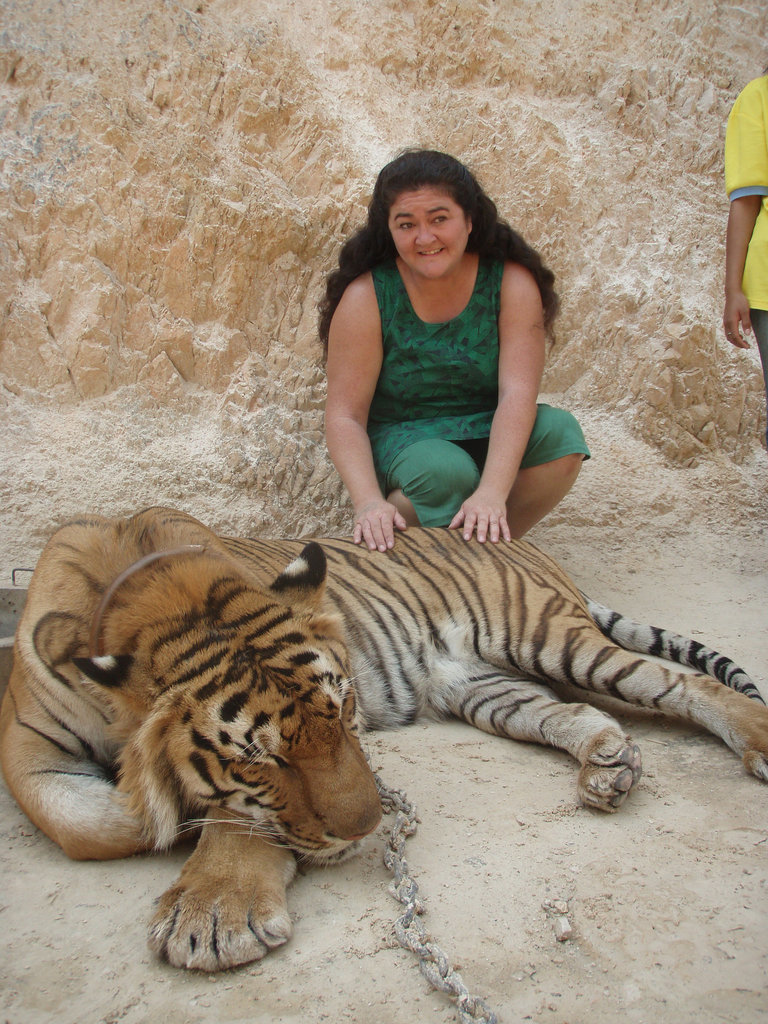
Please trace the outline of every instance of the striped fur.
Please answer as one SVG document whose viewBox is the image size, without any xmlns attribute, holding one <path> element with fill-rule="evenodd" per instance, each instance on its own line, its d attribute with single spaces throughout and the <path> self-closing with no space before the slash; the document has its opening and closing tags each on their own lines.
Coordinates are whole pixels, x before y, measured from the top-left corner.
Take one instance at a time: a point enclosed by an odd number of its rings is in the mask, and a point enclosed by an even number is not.
<svg viewBox="0 0 768 1024">
<path fill-rule="evenodd" d="M 765 703 L 758 689 L 747 673 L 729 658 L 699 642 L 662 628 L 639 623 L 587 597 L 586 602 L 590 614 L 604 634 L 615 643 L 626 650 L 657 657 L 692 668 L 761 703 Z"/>
<path fill-rule="evenodd" d="M 613 812 L 641 776 L 640 752 L 612 717 L 589 701 L 593 693 L 668 712 L 709 729 L 741 755 L 748 770 L 768 782 L 768 710 L 754 699 L 754 683 L 724 658 L 664 631 L 640 626 L 586 600 L 556 563 L 526 542 L 479 546 L 445 530 L 408 530 L 390 553 L 372 553 L 342 539 L 311 543 L 220 538 L 183 513 L 153 508 L 126 520 L 80 519 L 53 536 L 36 569 L 16 641 L 12 676 L 0 714 L 0 752 L 7 783 L 30 818 L 72 857 L 114 857 L 171 843 L 193 820 L 202 826 L 199 842 L 176 884 L 162 897 L 150 927 L 150 947 L 174 964 L 211 971 L 258 958 L 291 935 L 285 895 L 298 856 L 322 861 L 346 854 L 378 823 L 380 810 L 373 779 L 360 748 L 357 729 L 402 727 L 425 713 L 455 716 L 491 733 L 560 747 L 579 761 L 578 796 L 585 805 Z M 685 673 L 635 655 L 657 653 L 706 672 Z"/>
</svg>

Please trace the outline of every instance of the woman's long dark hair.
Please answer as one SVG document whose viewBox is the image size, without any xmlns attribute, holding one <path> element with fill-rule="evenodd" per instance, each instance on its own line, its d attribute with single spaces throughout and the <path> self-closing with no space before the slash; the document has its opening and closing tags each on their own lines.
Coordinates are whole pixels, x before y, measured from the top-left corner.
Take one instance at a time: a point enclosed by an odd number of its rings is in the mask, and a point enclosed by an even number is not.
<svg viewBox="0 0 768 1024">
<path fill-rule="evenodd" d="M 413 149 L 405 151 L 382 169 L 378 176 L 369 206 L 366 224 L 344 243 L 339 256 L 339 266 L 327 278 L 325 296 L 319 304 L 319 332 L 326 354 L 331 319 L 346 288 L 354 279 L 378 265 L 394 259 L 397 252 L 387 223 L 391 205 L 402 192 L 430 186 L 445 190 L 470 218 L 472 226 L 466 249 L 483 257 L 515 262 L 529 270 L 537 283 L 543 304 L 545 329 L 550 332 L 560 304 L 554 288 L 554 275 L 543 263 L 539 254 L 499 216 L 495 205 L 468 169 L 458 160 L 444 153 L 422 149 Z"/>
</svg>

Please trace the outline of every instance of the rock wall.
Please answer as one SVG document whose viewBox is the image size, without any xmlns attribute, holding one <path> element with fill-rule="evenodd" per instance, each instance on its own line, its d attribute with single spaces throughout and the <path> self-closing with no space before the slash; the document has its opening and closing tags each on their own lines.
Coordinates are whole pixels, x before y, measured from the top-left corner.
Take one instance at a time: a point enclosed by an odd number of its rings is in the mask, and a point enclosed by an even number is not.
<svg viewBox="0 0 768 1024">
<path fill-rule="evenodd" d="M 744 1 L 486 0 L 199 0 L 188 7 L 173 0 L 0 0 L 0 217 L 0 402 L 10 453 L 4 505 L 36 527 L 87 502 L 112 511 L 149 499 L 192 505 L 206 492 L 222 520 L 234 493 L 249 495 L 251 523 L 300 532 L 344 526 L 344 493 L 325 454 L 322 430 L 324 376 L 315 332 L 316 303 L 344 236 L 361 221 L 377 169 L 406 144 L 448 149 L 473 167 L 505 216 L 540 249 L 556 273 L 563 306 L 543 386 L 571 408 L 599 413 L 655 447 L 673 464 L 724 457 L 737 465 L 754 455 L 762 430 L 763 402 L 757 355 L 731 351 L 719 329 L 727 206 L 722 185 L 722 147 L 727 113 L 739 89 L 768 63 L 768 17 L 763 0 Z"/>
</svg>

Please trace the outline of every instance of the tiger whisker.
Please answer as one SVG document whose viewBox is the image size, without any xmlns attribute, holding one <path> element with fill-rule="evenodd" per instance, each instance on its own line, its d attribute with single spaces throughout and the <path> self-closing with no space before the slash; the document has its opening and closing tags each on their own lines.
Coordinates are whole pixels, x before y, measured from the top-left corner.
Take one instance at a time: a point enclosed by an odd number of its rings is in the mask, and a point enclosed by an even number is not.
<svg viewBox="0 0 768 1024">
<path fill-rule="evenodd" d="M 186 832 L 190 832 L 198 828 L 202 828 L 206 821 L 205 817 L 200 819 L 189 819 L 177 825 L 176 830 L 177 834 L 181 834 Z"/>
<path fill-rule="evenodd" d="M 178 837 L 201 828 L 208 824 L 225 825 L 231 826 L 231 832 L 245 833 L 254 836 L 271 845 L 282 845 L 279 841 L 279 835 L 271 825 L 245 819 L 241 820 L 234 818 L 207 818 L 190 819 L 178 825 L 176 831 Z"/>
<path fill-rule="evenodd" d="M 275 847 L 283 847 L 287 844 L 272 824 L 247 819 L 206 817 L 202 818 L 189 819 L 178 825 L 176 833 L 178 838 L 203 827 L 207 824 L 225 825 L 230 826 L 230 833 L 247 833 L 249 837 L 256 838 L 267 845 Z M 296 855 L 315 860 L 319 863 L 330 862 L 348 855 L 357 844 L 352 843 L 347 849 L 324 851 L 322 847 L 305 849 L 297 845 L 290 845 Z"/>
</svg>

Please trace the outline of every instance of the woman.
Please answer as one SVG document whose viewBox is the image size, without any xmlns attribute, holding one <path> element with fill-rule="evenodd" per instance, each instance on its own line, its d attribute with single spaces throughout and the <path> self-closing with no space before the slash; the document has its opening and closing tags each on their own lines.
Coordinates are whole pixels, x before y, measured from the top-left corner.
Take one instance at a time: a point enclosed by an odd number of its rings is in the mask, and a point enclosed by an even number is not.
<svg viewBox="0 0 768 1024">
<path fill-rule="evenodd" d="M 726 189 L 730 202 L 726 239 L 725 300 L 723 323 L 728 341 L 737 348 L 748 348 L 747 333 L 754 332 L 761 358 L 766 392 L 768 396 L 768 198 L 768 69 L 763 76 L 749 82 L 737 97 L 728 119 L 725 148 L 725 169 Z"/>
<path fill-rule="evenodd" d="M 394 532 L 416 524 L 462 529 L 467 541 L 476 533 L 478 541 L 519 538 L 554 507 L 570 489 L 588 452 L 580 427 L 571 414 L 536 403 L 545 359 L 545 342 L 558 306 L 552 275 L 532 248 L 498 217 L 496 207 L 464 165 L 448 155 L 429 150 L 409 150 L 387 165 L 378 175 L 365 226 L 345 243 L 321 304 L 320 332 L 327 354 L 326 434 L 329 452 L 351 497 L 355 512 L 354 541 L 382 551 L 394 546 Z"/>
</svg>

